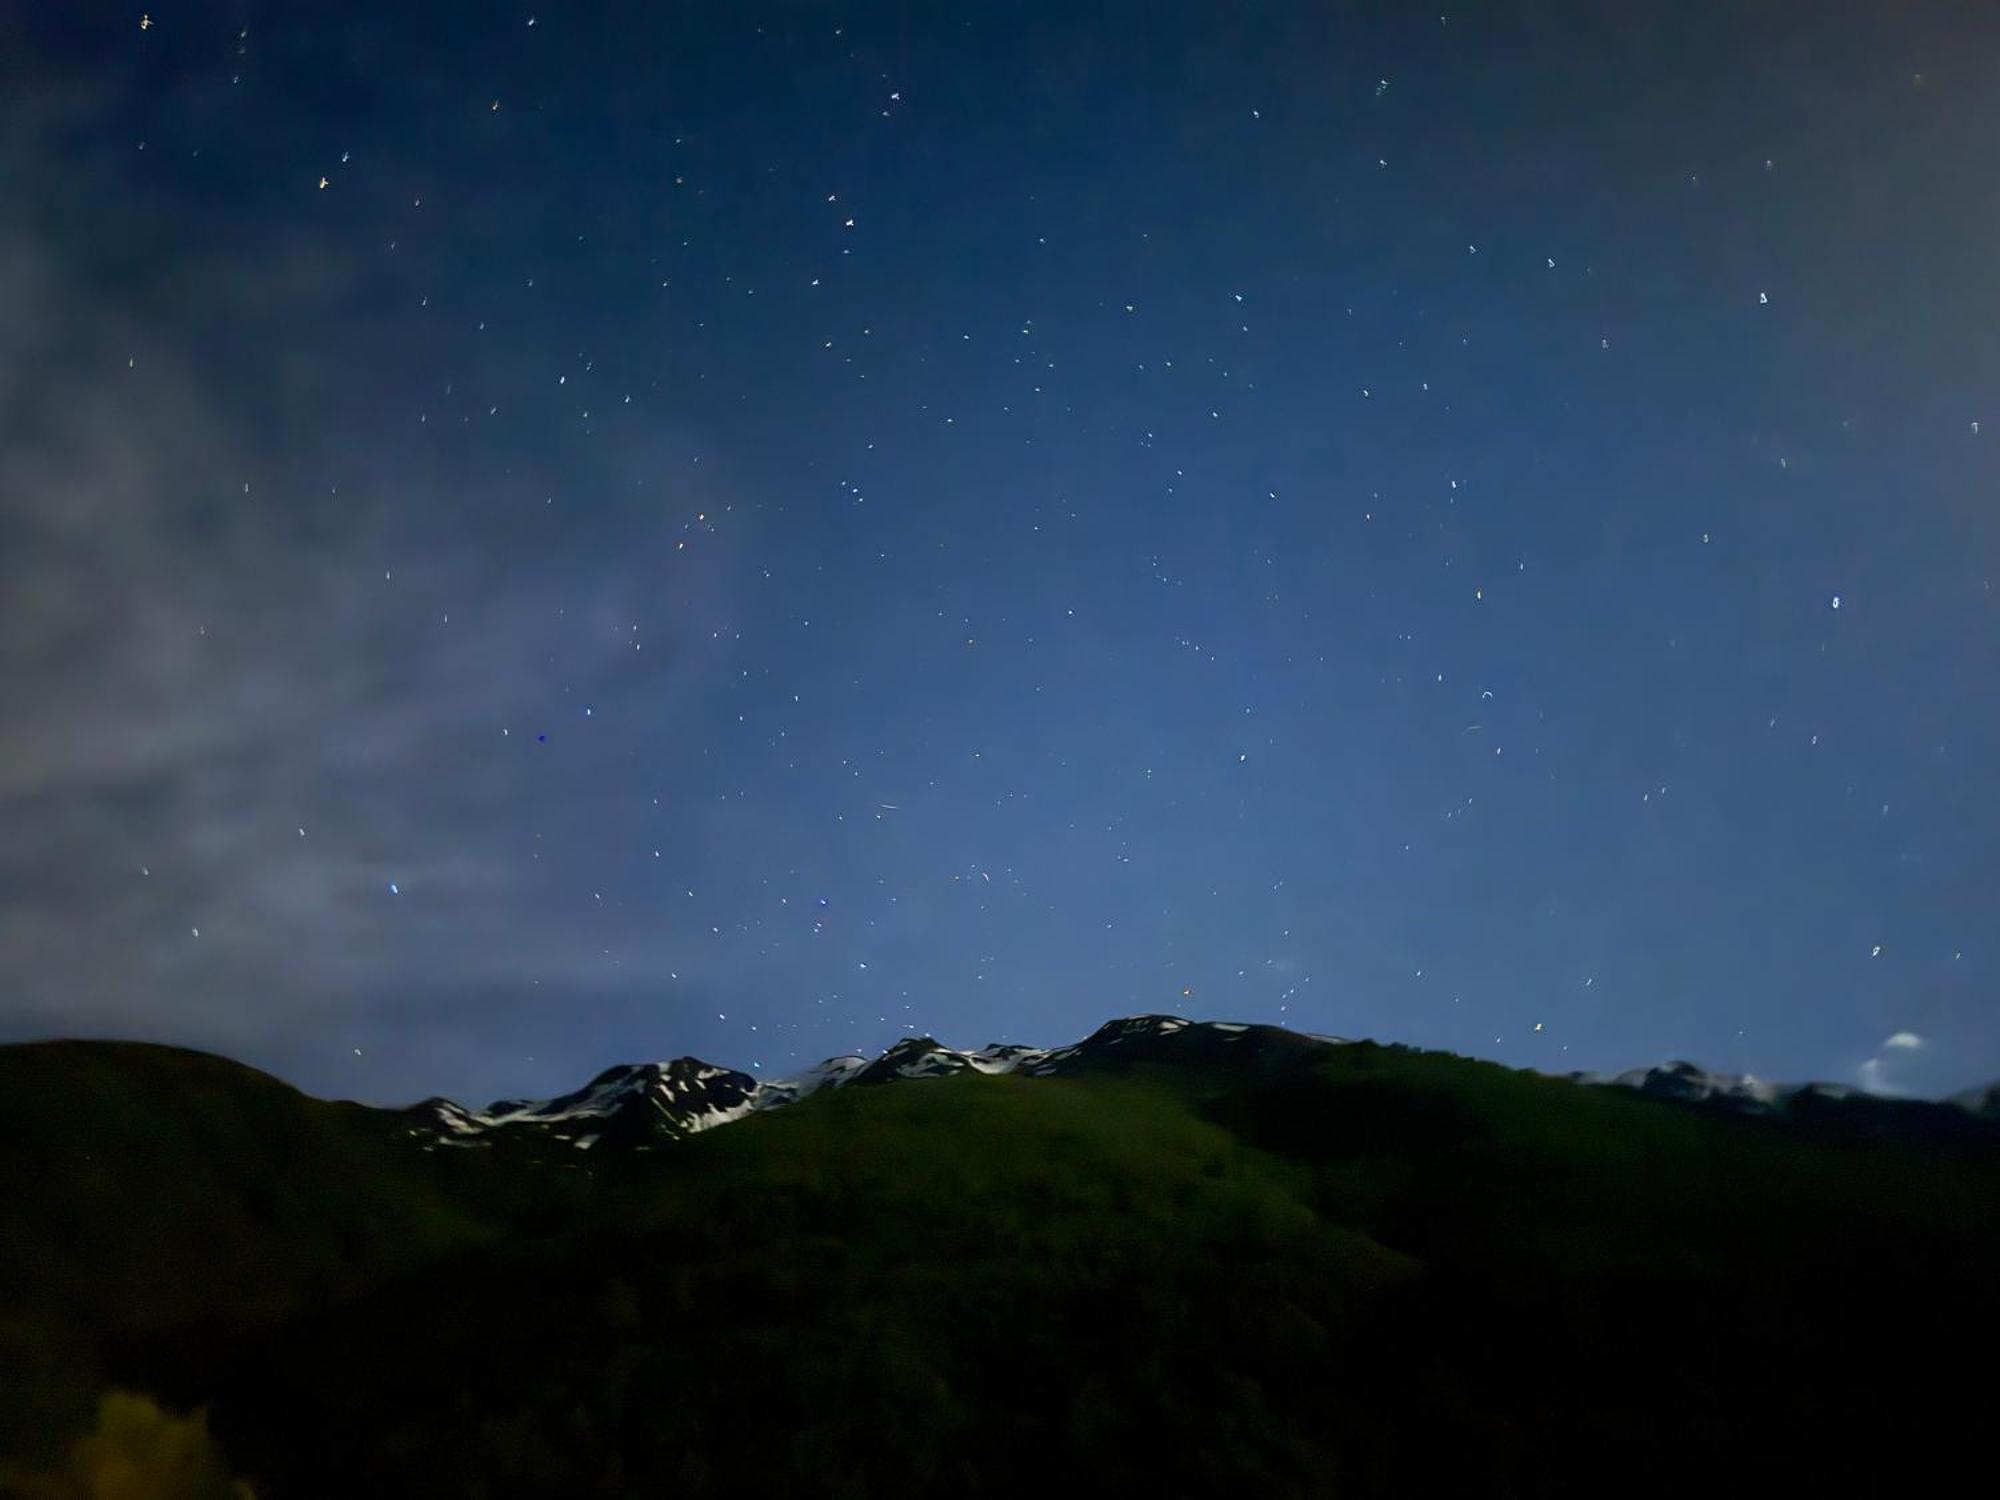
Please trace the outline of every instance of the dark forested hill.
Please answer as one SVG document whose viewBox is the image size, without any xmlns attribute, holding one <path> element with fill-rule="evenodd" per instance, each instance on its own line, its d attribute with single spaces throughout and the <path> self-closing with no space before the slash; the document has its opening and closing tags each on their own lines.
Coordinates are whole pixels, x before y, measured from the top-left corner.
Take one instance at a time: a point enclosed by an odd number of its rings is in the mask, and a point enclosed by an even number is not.
<svg viewBox="0 0 2000 1500">
<path fill-rule="evenodd" d="M 922 1039 L 872 1064 L 828 1068 L 781 1098 L 706 1065 L 616 1070 L 552 1104 L 386 1111 L 315 1100 L 226 1060 L 155 1047 L 69 1042 L 0 1049 L 0 1455 L 16 1460 L 0 1492 L 82 1496 L 121 1443 L 174 1473 L 146 1494 L 226 1494 L 225 1468 L 260 1495 L 621 1496 L 1018 1494 L 1033 1487 L 1160 1495 L 1737 1493 L 1759 1478 L 1898 1484 L 1974 1449 L 1990 1385 L 1975 1374 L 2000 1325 L 2000 1146 L 1976 1113 L 1809 1095 L 1798 1109 L 1749 1112 L 1511 1071 L 1443 1054 L 1137 1017 L 1066 1049 L 954 1052 Z"/>
</svg>

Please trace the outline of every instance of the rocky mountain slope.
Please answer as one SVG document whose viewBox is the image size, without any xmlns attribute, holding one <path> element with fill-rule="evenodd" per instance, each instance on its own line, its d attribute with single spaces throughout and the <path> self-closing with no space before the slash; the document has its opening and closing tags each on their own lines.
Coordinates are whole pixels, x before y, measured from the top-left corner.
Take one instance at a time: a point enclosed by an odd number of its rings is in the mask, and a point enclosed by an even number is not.
<svg viewBox="0 0 2000 1500">
<path fill-rule="evenodd" d="M 644 1149 L 797 1102 L 825 1089 L 967 1074 L 1062 1077 L 1147 1063 L 1173 1067 L 1289 1063 L 1347 1043 L 1341 1038 L 1294 1032 L 1272 1026 L 1148 1014 L 1114 1019 L 1079 1042 L 1050 1049 L 996 1042 L 974 1050 L 953 1049 L 928 1036 L 905 1038 L 874 1059 L 851 1053 L 826 1059 L 795 1078 L 771 1081 L 692 1057 L 611 1067 L 575 1091 L 545 1100 L 500 1100 L 476 1111 L 444 1097 L 429 1099 L 411 1109 L 414 1124 L 441 1144 L 462 1147 L 490 1145 L 502 1137 L 555 1139 L 582 1151 L 604 1144 Z M 2000 1085 L 1955 1096 L 1942 1103 L 1876 1100 L 1849 1086 L 1823 1083 L 1776 1084 L 1748 1075 L 1707 1072 L 1691 1062 L 1679 1061 L 1611 1074 L 1570 1073 L 1571 1083 L 1625 1088 L 1662 1100 L 1779 1117 L 1827 1104 L 1845 1104 L 1853 1115 L 1891 1111 L 1914 1117 L 1942 1110 L 2000 1120 Z"/>
</svg>

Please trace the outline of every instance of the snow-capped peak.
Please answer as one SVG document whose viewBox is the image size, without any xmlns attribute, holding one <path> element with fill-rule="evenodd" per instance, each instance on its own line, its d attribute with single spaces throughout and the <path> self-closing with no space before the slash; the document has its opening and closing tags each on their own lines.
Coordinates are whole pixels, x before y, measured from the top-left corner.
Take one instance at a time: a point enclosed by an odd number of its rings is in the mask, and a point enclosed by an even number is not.
<svg viewBox="0 0 2000 1500">
<path fill-rule="evenodd" d="M 1774 1104 L 1784 1093 L 1779 1087 L 1750 1074 L 1709 1073 L 1689 1061 L 1677 1060 L 1660 1065 L 1633 1069 L 1614 1075 L 1587 1075 L 1582 1081 L 1614 1084 L 1659 1097 L 1687 1100 L 1719 1100 L 1757 1106 Z"/>
<path fill-rule="evenodd" d="M 625 1064 L 605 1070 L 581 1089 L 547 1100 L 502 1100 L 478 1111 L 441 1098 L 427 1101 L 412 1111 L 449 1145 L 489 1144 L 492 1132 L 519 1132 L 524 1126 L 584 1149 L 607 1135 L 684 1136 L 798 1101 L 824 1089 L 972 1073 L 1045 1075 L 1092 1059 L 1121 1062 L 1138 1046 L 1196 1030 L 1233 1042 L 1253 1029 L 1238 1023 L 1196 1023 L 1174 1016 L 1144 1015 L 1111 1020 L 1082 1042 L 1054 1050 L 996 1041 L 971 1051 L 951 1048 L 928 1036 L 904 1038 L 874 1060 L 853 1054 L 828 1058 L 790 1079 L 766 1080 L 687 1056 L 663 1063 Z"/>
<path fill-rule="evenodd" d="M 1173 1015 L 1145 1014 L 1111 1019 L 1083 1040 L 1053 1050 L 997 1041 L 972 1050 L 953 1049 L 928 1036 L 906 1037 L 874 1059 L 853 1053 L 827 1058 L 789 1079 L 765 1080 L 692 1057 L 612 1067 L 572 1093 L 545 1100 L 500 1100 L 480 1111 L 437 1097 L 412 1108 L 413 1133 L 430 1136 L 434 1145 L 483 1146 L 505 1138 L 556 1139 L 583 1150 L 608 1140 L 644 1148 L 654 1140 L 690 1135 L 807 1098 L 823 1090 L 965 1074 L 1043 1076 L 1130 1069 L 1137 1066 L 1283 1066 L 1326 1049 L 1350 1044 L 1343 1038 L 1233 1021 L 1192 1021 Z M 1753 1114 L 1790 1114 L 1805 1106 L 1848 1099 L 1860 1091 L 1834 1084 L 1777 1085 L 1750 1074 L 1710 1073 L 1682 1059 L 1614 1074 L 1568 1073 L 1572 1082 L 1630 1089 L 1653 1097 Z M 1956 1112 L 1984 1119 L 2000 1119 L 2000 1083 L 1952 1097 Z"/>
</svg>

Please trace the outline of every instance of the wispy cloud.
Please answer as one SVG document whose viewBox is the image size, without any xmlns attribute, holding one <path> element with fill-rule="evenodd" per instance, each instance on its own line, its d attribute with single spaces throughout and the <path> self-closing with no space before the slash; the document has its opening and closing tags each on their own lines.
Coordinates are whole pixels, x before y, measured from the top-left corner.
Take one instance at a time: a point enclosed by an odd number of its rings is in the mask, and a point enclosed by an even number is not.
<svg viewBox="0 0 2000 1500">
<path fill-rule="evenodd" d="M 1860 1087 L 1871 1093 L 1895 1096 L 1917 1092 L 1913 1063 L 1915 1056 L 1926 1047 L 1925 1040 L 1913 1031 L 1897 1031 L 1882 1041 L 1878 1055 L 1866 1059 L 1856 1071 Z"/>
<path fill-rule="evenodd" d="M 602 547 L 569 559 L 539 549 L 528 568 L 502 548 L 470 549 L 409 519 L 464 503 L 464 495 L 402 493 L 348 478 L 402 443 L 397 473 L 428 473 L 414 414 L 353 406 L 343 429 L 300 399 L 299 353 L 278 336 L 242 348 L 242 330 L 271 327 L 274 308 L 296 329 L 346 328 L 359 265 L 282 229 L 232 242 L 190 234 L 120 275 L 70 251 L 77 230 L 17 213 L 0 225 L 0 814 L 0 990 L 10 997 L 0 1035 L 64 1031 L 169 1036 L 237 1047 L 296 1028 L 315 1012 L 397 1004 L 415 988 L 465 989 L 568 966 L 587 976 L 604 943 L 522 923 L 547 897 L 560 856 L 519 831 L 520 757 L 532 752 L 535 730 L 634 670 L 630 620 L 662 618 L 642 546 Z M 15 205 L 86 204 L 97 237 L 143 243 L 149 228 L 121 205 L 121 168 L 67 156 L 59 146 L 104 100 L 53 90 L 0 107 L 0 160 Z M 701 659 L 659 651 L 643 663 L 667 691 L 703 670 Z M 671 947 L 634 931 L 629 962 L 674 963 Z M 613 794 L 584 776 L 559 793 L 590 808 Z M 203 354 L 218 329 L 238 340 L 225 361 Z M 714 609 L 714 584 L 676 607 Z M 55 182 L 57 161 L 82 180 Z"/>
</svg>

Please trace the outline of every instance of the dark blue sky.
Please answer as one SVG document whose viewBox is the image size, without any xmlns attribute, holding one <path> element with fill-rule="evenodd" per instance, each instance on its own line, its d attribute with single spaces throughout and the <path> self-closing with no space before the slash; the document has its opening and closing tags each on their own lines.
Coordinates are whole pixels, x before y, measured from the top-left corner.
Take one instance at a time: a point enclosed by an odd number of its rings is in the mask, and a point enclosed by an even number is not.
<svg viewBox="0 0 2000 1500">
<path fill-rule="evenodd" d="M 2000 11 L 1986 5 L 1025 6 L 185 4 L 10 8 L 0 50 L 0 1036 L 129 1035 L 225 1050 L 318 1091 L 378 1100 L 555 1092 L 614 1061 L 692 1053 L 771 1074 L 922 1031 L 956 1044 L 1071 1041 L 1112 1014 L 1165 1009 L 1431 1045 L 1548 1069 L 1621 1067 L 1686 1054 L 1710 1066 L 1933 1092 L 1999 1076 L 2000 767 Z"/>
</svg>

